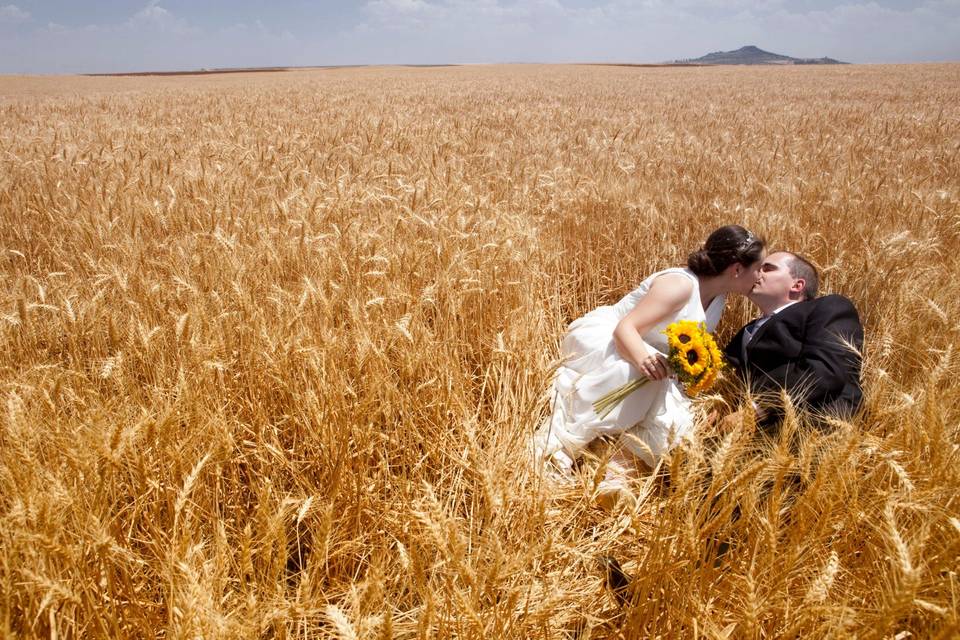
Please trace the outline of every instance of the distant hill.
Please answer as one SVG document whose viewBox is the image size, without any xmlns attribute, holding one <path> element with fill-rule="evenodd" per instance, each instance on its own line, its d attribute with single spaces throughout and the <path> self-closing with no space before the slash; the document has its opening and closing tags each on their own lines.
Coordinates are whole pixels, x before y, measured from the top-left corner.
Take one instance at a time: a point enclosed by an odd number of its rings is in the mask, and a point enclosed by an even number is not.
<svg viewBox="0 0 960 640">
<path fill-rule="evenodd" d="M 819 64 L 848 64 L 828 57 L 818 58 L 796 58 L 762 50 L 755 46 L 749 45 L 733 51 L 721 52 L 714 52 L 695 59 L 678 60 L 677 63 L 690 64 L 719 65 L 796 65 Z"/>
</svg>

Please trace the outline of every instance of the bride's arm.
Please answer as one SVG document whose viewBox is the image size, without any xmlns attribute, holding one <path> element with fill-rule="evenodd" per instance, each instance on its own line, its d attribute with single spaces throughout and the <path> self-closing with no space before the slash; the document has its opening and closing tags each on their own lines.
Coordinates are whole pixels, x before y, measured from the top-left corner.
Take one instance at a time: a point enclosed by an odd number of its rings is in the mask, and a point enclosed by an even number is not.
<svg viewBox="0 0 960 640">
<path fill-rule="evenodd" d="M 685 276 L 678 274 L 666 274 L 655 279 L 646 295 L 637 304 L 619 323 L 613 333 L 614 343 L 620 356 L 635 366 L 639 372 L 651 379 L 658 380 L 665 378 L 669 375 L 668 365 L 664 357 L 651 348 L 643 341 L 642 336 L 682 308 L 693 292 L 693 283 Z"/>
</svg>

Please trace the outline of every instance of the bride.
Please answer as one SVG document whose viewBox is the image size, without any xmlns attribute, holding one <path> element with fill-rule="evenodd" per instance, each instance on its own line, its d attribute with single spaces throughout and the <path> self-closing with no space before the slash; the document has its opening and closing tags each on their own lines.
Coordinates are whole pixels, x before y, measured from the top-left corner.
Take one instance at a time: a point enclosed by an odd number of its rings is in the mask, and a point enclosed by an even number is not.
<svg viewBox="0 0 960 640">
<path fill-rule="evenodd" d="M 556 373 L 551 392 L 552 413 L 534 436 L 539 460 L 548 460 L 568 474 L 575 460 L 594 439 L 601 436 L 619 436 L 608 466 L 607 476 L 600 486 L 601 493 L 619 491 L 641 462 L 650 467 L 680 439 L 689 433 L 694 421 L 690 400 L 669 373 L 667 337 L 661 332 L 671 323 L 682 319 L 704 322 L 708 331 L 713 332 L 721 318 L 727 293 L 748 294 L 758 278 L 765 243 L 740 225 L 729 225 L 714 230 L 701 248 L 689 256 L 686 268 L 671 268 L 652 274 L 614 305 L 600 307 L 571 323 L 562 345 L 563 364 Z M 626 398 L 601 419 L 595 412 L 592 404 L 605 395 L 641 375 L 651 380 Z"/>
</svg>

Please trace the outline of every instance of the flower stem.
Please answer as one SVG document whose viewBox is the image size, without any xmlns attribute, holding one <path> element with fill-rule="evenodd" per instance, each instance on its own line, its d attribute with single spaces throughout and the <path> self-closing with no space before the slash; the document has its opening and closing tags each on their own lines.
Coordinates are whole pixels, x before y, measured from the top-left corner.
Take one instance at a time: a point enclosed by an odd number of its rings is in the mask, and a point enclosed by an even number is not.
<svg viewBox="0 0 960 640">
<path fill-rule="evenodd" d="M 600 419 L 604 419 L 607 415 L 629 395 L 649 382 L 649 378 L 642 377 L 631 381 L 615 389 L 597 400 L 593 405 L 594 410 Z"/>
</svg>

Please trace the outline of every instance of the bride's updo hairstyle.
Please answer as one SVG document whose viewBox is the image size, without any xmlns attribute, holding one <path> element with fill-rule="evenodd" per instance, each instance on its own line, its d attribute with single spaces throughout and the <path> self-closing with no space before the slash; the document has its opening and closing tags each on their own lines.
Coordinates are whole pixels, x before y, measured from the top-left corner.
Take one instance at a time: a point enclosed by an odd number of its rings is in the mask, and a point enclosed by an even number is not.
<svg viewBox="0 0 960 640">
<path fill-rule="evenodd" d="M 736 263 L 748 266 L 754 263 L 763 256 L 765 242 L 740 225 L 727 225 L 717 229 L 710 234 L 702 248 L 689 255 L 687 262 L 688 268 L 696 275 L 702 277 L 709 277 L 719 275 L 729 266 Z"/>
</svg>

